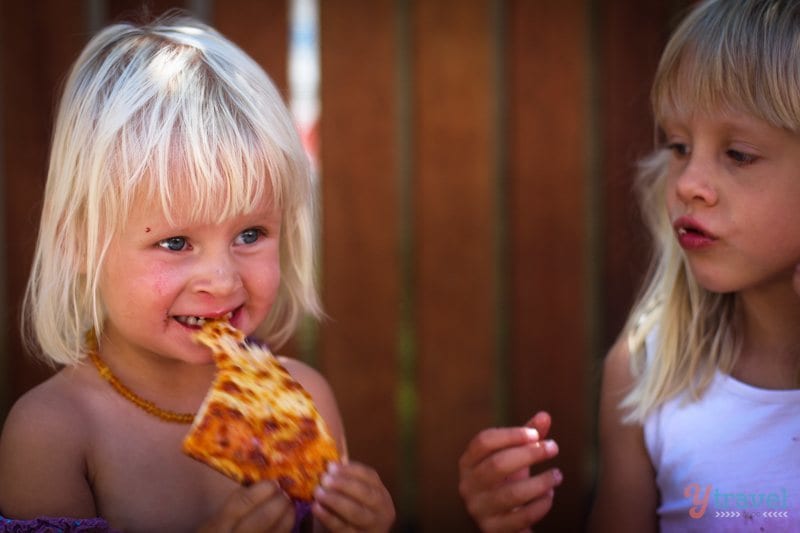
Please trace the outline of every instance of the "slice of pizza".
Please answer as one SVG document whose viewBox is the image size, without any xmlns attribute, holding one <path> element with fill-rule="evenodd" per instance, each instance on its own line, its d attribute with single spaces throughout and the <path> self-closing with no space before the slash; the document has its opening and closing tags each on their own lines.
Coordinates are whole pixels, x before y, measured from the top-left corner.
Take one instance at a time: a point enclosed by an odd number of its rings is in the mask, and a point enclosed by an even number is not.
<svg viewBox="0 0 800 533">
<path fill-rule="evenodd" d="M 243 333 L 224 321 L 207 321 L 195 337 L 198 341 L 212 349 L 217 371 L 215 379 L 201 406 L 183 443 L 183 452 L 245 485 L 266 479 L 276 480 L 289 496 L 297 500 L 309 501 L 329 462 L 339 460 L 339 454 L 327 426 L 317 410 L 310 395 L 266 348 L 246 341 Z"/>
</svg>

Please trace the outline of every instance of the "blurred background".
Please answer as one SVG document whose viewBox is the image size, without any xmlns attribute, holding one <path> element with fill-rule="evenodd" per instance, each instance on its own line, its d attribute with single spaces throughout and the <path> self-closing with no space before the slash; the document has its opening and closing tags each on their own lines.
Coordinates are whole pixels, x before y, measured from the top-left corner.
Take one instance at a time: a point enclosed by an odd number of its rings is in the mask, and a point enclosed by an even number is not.
<svg viewBox="0 0 800 533">
<path fill-rule="evenodd" d="M 317 366 L 331 382 L 344 417 L 352 457 L 375 467 L 392 493 L 398 510 L 397 531 L 475 531 L 458 497 L 458 457 L 477 430 L 494 425 L 523 424 L 538 410 L 547 409 L 554 417 L 552 435 L 562 448 L 556 463 L 566 475 L 553 510 L 537 531 L 580 531 L 591 501 L 595 472 L 597 395 L 602 359 L 621 327 L 648 263 L 648 247 L 631 190 L 636 161 L 653 147 L 653 128 L 648 105 L 649 87 L 662 44 L 691 0 L 37 0 L 0 0 L 0 421 L 14 400 L 53 371 L 26 356 L 18 334 L 19 310 L 35 241 L 54 106 L 66 71 L 92 33 L 109 22 L 181 7 L 204 19 L 246 50 L 271 76 L 290 105 L 316 170 L 320 197 L 320 284 L 327 320 L 305 325 L 283 351 Z"/>
</svg>

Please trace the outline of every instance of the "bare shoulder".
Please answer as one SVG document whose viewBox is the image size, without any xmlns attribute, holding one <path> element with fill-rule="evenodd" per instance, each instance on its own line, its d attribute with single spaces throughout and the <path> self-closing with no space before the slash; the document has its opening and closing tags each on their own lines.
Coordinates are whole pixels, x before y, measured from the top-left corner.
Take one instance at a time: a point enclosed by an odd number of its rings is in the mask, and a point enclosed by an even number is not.
<svg viewBox="0 0 800 533">
<path fill-rule="evenodd" d="M 635 383 L 630 367 L 631 355 L 623 335 L 610 350 L 603 365 L 603 376 L 600 395 L 599 431 L 600 451 L 600 471 L 598 481 L 597 494 L 593 508 L 591 524 L 593 531 L 636 532 L 657 531 L 656 512 L 658 497 L 654 470 L 645 446 L 642 424 L 625 422 L 625 412 L 619 404 L 631 390 Z M 637 506 L 629 506 L 631 494 L 636 494 Z"/>
<path fill-rule="evenodd" d="M 13 443 L 19 438 L 35 440 L 39 442 L 46 440 L 69 443 L 78 440 L 81 434 L 78 429 L 86 424 L 86 415 L 80 392 L 77 390 L 70 370 L 63 370 L 30 390 L 18 399 L 12 407 L 4 424 L 2 436 L 2 443 Z M 19 452 L 25 453 L 24 449 Z"/>
<path fill-rule="evenodd" d="M 0 439 L 0 512 L 12 518 L 31 518 L 42 515 L 86 517 L 95 515 L 86 473 L 86 454 L 90 421 L 80 386 L 81 378 L 73 369 L 62 371 L 26 393 L 14 404 L 5 421 Z"/>
<path fill-rule="evenodd" d="M 344 427 L 334 394 L 329 384 L 322 374 L 310 366 L 296 359 L 285 357 L 279 357 L 279 361 L 289 372 L 311 395 L 318 410 L 330 429 L 343 458 L 347 458 L 347 448 Z"/>
</svg>

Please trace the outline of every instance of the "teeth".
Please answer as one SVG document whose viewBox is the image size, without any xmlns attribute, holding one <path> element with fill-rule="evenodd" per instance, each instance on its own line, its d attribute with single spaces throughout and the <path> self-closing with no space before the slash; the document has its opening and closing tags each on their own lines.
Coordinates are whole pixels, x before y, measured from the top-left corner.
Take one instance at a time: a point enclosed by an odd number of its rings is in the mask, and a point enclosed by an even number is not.
<svg viewBox="0 0 800 533">
<path fill-rule="evenodd" d="M 687 229 L 683 228 L 679 228 L 677 232 L 678 232 L 679 235 L 683 235 L 687 233 L 688 232 Z"/>
<path fill-rule="evenodd" d="M 208 319 L 208 318 L 196 316 L 176 316 L 175 319 L 180 322 L 187 325 L 196 327 L 200 327 L 204 325 Z M 228 322 L 232 318 L 233 312 L 231 311 L 220 317 Z"/>
</svg>

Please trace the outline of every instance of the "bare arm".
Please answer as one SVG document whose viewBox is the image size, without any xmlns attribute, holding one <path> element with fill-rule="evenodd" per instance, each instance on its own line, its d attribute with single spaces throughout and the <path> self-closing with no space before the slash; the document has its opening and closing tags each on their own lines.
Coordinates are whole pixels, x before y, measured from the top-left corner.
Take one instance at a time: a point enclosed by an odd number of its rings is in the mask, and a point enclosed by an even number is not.
<svg viewBox="0 0 800 533">
<path fill-rule="evenodd" d="M 658 530 L 656 512 L 658 501 L 658 494 L 655 482 L 655 473 L 645 447 L 642 426 L 637 424 L 623 424 L 622 419 L 624 414 L 618 404 L 633 385 L 629 364 L 630 355 L 624 339 L 620 339 L 612 348 L 604 364 L 604 372 L 601 389 L 599 430 L 600 448 L 600 471 L 597 493 L 592 512 L 590 525 L 593 532 L 635 533 L 654 532 Z"/>
<path fill-rule="evenodd" d="M 0 440 L 0 513 L 9 518 L 20 519 L 30 519 L 42 516 L 86 518 L 96 516 L 96 510 L 90 485 L 86 476 L 84 447 L 87 428 L 78 408 L 67 398 L 62 396 L 51 380 L 22 397 L 13 407 L 6 420 Z"/>
</svg>

